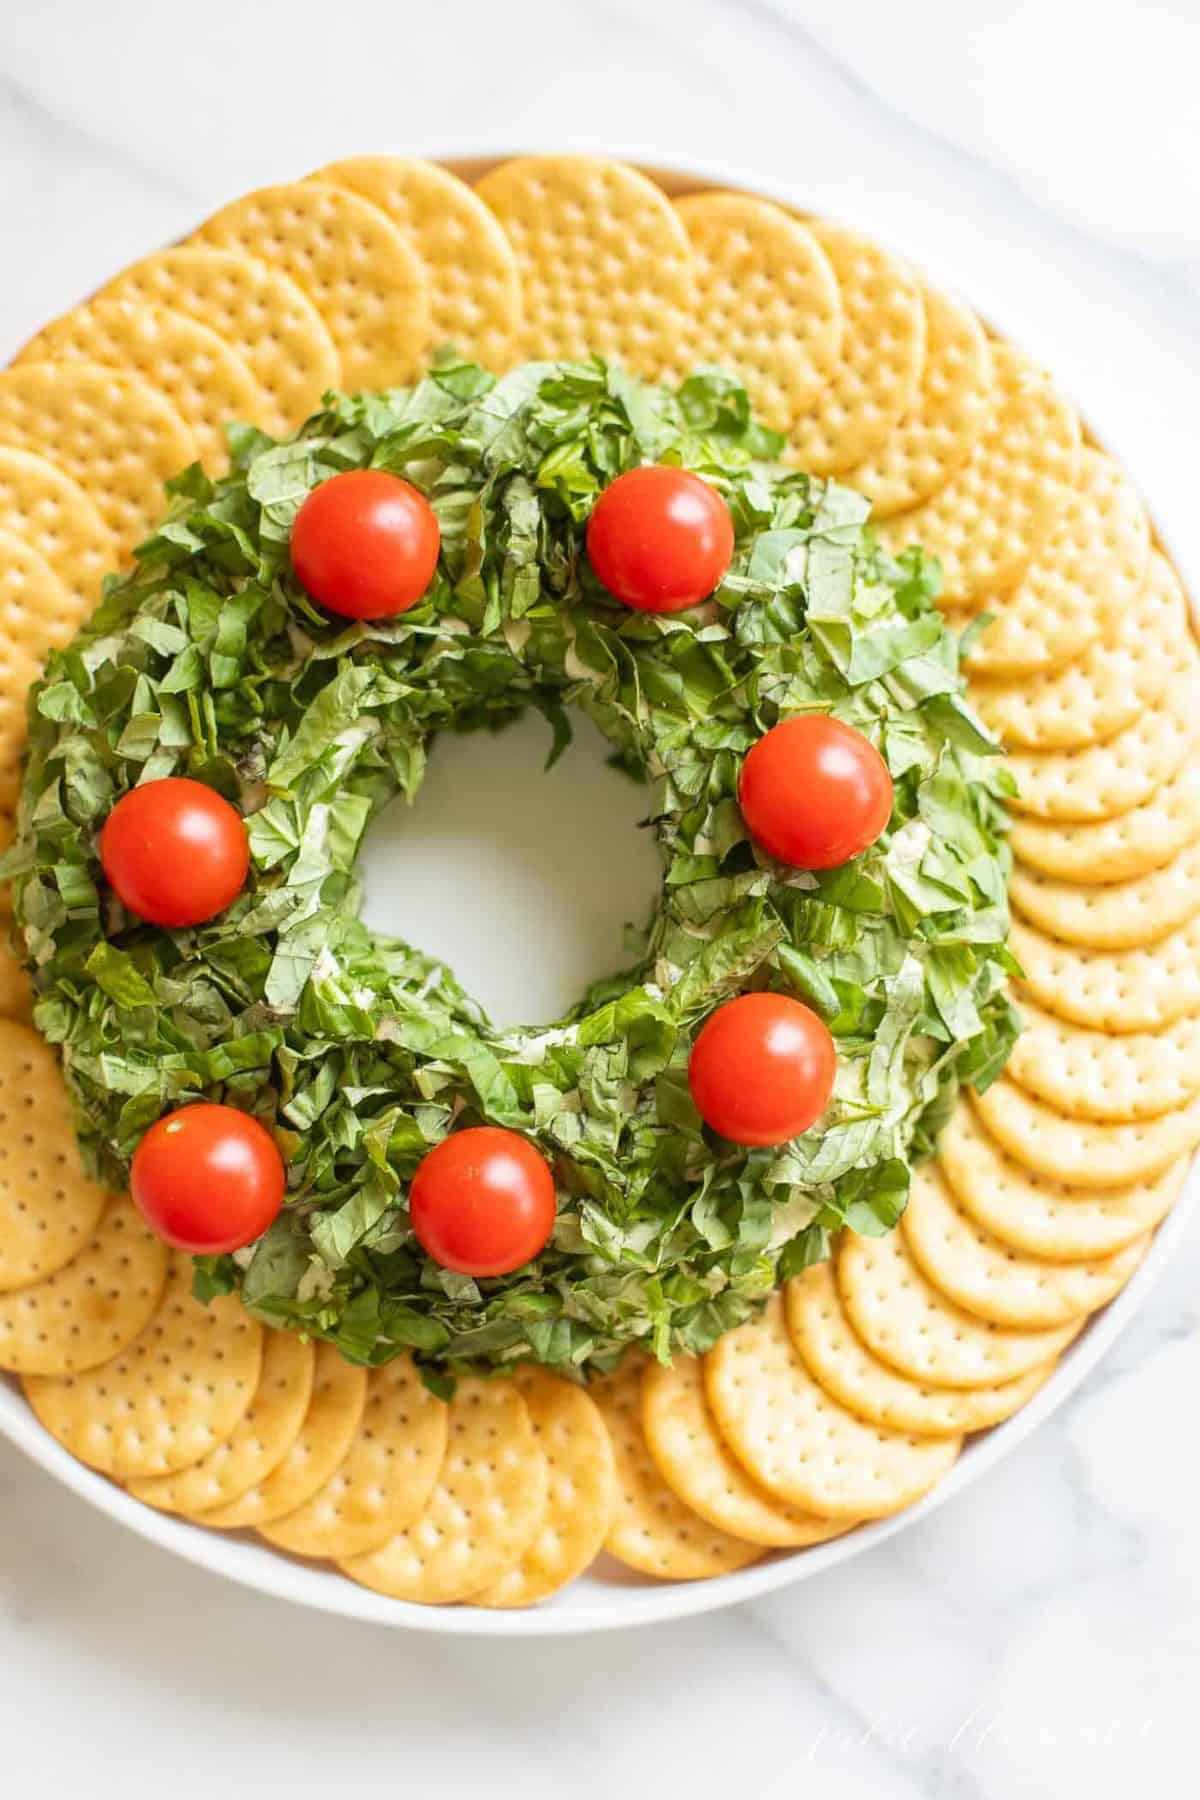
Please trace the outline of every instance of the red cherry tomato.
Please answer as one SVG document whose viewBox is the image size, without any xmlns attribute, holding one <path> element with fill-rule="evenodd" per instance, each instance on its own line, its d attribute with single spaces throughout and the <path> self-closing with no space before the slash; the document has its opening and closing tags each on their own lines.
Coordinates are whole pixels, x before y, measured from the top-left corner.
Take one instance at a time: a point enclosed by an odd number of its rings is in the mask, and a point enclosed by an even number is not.
<svg viewBox="0 0 1200 1800">
<path fill-rule="evenodd" d="M 634 609 L 654 613 L 672 613 L 695 605 L 714 591 L 730 565 L 734 547 L 733 521 L 724 499 L 711 485 L 689 472 L 672 466 L 648 465 L 620 475 L 605 489 L 593 507 L 587 530 L 587 551 L 598 579 L 613 596 Z"/>
<path fill-rule="evenodd" d="M 411 608 L 426 591 L 435 573 L 440 545 L 440 526 L 431 505 L 415 487 L 393 474 L 377 470 L 357 470 L 336 475 L 310 491 L 292 525 L 291 559 L 300 584 L 322 606 L 343 617 L 372 620 L 399 614 Z"/>
<path fill-rule="evenodd" d="M 697 1035 L 689 1061 L 688 1076 L 692 1097 L 705 1123 L 726 1139 L 749 1147 L 780 1144 L 806 1131 L 827 1107 L 836 1075 L 836 1052 L 832 1036 L 820 1017 L 795 999 L 772 993 L 752 993 L 730 1001 L 711 1014 Z"/>
<path fill-rule="evenodd" d="M 739 805 L 754 841 L 782 862 L 804 869 L 825 869 L 843 864 L 867 849 L 887 827 L 893 806 L 893 782 L 882 756 L 862 733 L 835 718 L 808 714 L 785 720 L 768 731 L 750 750 L 744 761 L 739 788 Z"/>
<path fill-rule="evenodd" d="M 113 807 L 100 833 L 99 852 L 105 877 L 124 905 L 140 918 L 152 924 L 178 928 L 207 921 L 228 907 L 244 886 L 249 862 L 249 846 L 244 822 L 237 810 L 206 784 L 189 779 L 172 777 L 147 782 L 129 791 Z"/>
<path fill-rule="evenodd" d="M 272 1136 L 260 1122 L 232 1106 L 196 1102 L 170 1113 L 149 1128 L 134 1151 L 131 1169 L 131 1196 L 150 1227 L 171 1246 L 194 1255 L 220 1255 L 244 1247 L 259 1238 L 280 1212 L 286 1184 L 285 1165 Z"/>
<path fill-rule="evenodd" d="M 410 1185 L 409 1204 L 414 1233 L 427 1254 L 446 1269 L 477 1277 L 505 1275 L 531 1261 L 546 1244 L 555 1222 L 555 1193 L 553 1177 L 547 1161 L 529 1141 L 511 1130 L 478 1126 L 453 1133 L 423 1158 Z"/>
</svg>

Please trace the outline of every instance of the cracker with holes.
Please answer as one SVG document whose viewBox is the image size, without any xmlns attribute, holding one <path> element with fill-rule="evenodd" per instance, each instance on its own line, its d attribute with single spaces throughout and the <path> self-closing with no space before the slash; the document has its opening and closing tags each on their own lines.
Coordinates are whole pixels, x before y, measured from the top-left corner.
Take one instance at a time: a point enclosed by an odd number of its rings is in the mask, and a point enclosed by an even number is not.
<svg viewBox="0 0 1200 1800">
<path fill-rule="evenodd" d="M 1167 863 L 1144 874 L 1116 883 L 1064 881 L 1019 863 L 1014 866 L 1009 883 L 1009 898 L 1024 917 L 1048 936 L 1096 949 L 1116 950 L 1140 947 L 1158 942 L 1200 913 L 1200 843 L 1199 839 L 1185 846 Z"/>
<path fill-rule="evenodd" d="M 338 1561 L 340 1566 L 354 1581 L 391 1597 L 424 1604 L 446 1604 L 468 1599 L 503 1578 L 520 1560 L 533 1541 L 545 1512 L 548 1482 L 546 1460 L 520 1392 L 510 1380 L 460 1380 L 449 1408 L 447 1445 L 443 1462 L 427 1505 L 415 1522 L 371 1553 Z"/>
<path fill-rule="evenodd" d="M 342 384 L 348 389 L 389 387 L 414 379 L 430 346 L 429 282 L 411 242 L 377 206 L 342 188 L 314 181 L 260 189 L 225 207 L 201 226 L 192 241 L 259 259 L 289 277 L 309 298 L 327 328 L 340 362 Z"/>
<path fill-rule="evenodd" d="M 912 271 L 889 251 L 851 230 L 825 221 L 811 227 L 834 272 L 840 294 L 844 325 L 837 363 L 809 409 L 790 427 L 789 453 L 812 474 L 826 475 L 853 468 L 880 446 L 917 401 L 926 350 L 926 324 L 920 284 Z"/>
<path fill-rule="evenodd" d="M 332 337 L 316 308 L 301 288 L 284 273 L 251 255 L 206 246 L 180 245 L 159 251 L 128 268 L 106 285 L 97 299 L 118 301 L 180 314 L 219 336 L 246 366 L 267 406 L 260 424 L 280 434 L 293 429 L 318 407 L 325 392 L 342 385 L 341 364 Z"/>
<path fill-rule="evenodd" d="M 1106 454 L 1086 446 L 1081 451 L 1077 484 L 1066 496 L 1057 525 L 1038 548 L 1018 585 L 983 602 L 992 619 L 972 640 L 966 660 L 970 673 L 1010 678 L 1056 670 L 1081 656 L 1095 640 L 1110 637 L 1127 611 L 1135 606 L 1145 581 L 1151 552 L 1149 521 L 1144 504 L 1126 472 Z"/>
<path fill-rule="evenodd" d="M 51 621 L 58 628 L 75 629 L 98 604 L 103 577 L 117 567 L 117 543 L 88 490 L 48 458 L 0 441 L 0 531 L 4 536 L 5 552 L 0 566 L 6 569 L 13 557 L 12 542 L 18 539 L 36 559 L 34 570 L 47 566 L 71 596 L 67 610 L 55 599 Z"/>
<path fill-rule="evenodd" d="M 1100 743 L 1133 724 L 1144 709 L 1158 705 L 1179 662 L 1181 646 L 1187 642 L 1186 606 L 1178 577 L 1165 556 L 1152 554 L 1147 579 L 1135 605 L 1124 614 L 1110 639 L 1098 639 L 1076 664 L 1009 683 L 975 680 L 971 686 L 971 699 L 981 718 L 1009 747 L 1041 751 L 1064 750 Z"/>
<path fill-rule="evenodd" d="M 1149 946 L 1117 951 L 1097 950 L 1058 942 L 1014 918 L 1009 945 L 1022 966 L 1026 991 L 1046 1010 L 1089 1029 L 1115 1033 L 1155 1031 L 1200 1013 L 1200 917 L 1199 913 L 1177 930 Z"/>
<path fill-rule="evenodd" d="M 616 1473 L 611 1437 L 595 1403 L 582 1388 L 534 1365 L 524 1365 L 514 1375 L 547 1466 L 546 1504 L 536 1531 L 517 1562 L 493 1584 L 470 1598 L 473 1605 L 496 1609 L 533 1605 L 560 1589 L 589 1566 L 601 1550 L 611 1522 L 616 1498 Z"/>
<path fill-rule="evenodd" d="M 811 1376 L 834 1399 L 865 1422 L 894 1431 L 952 1437 L 991 1426 L 1015 1413 L 1039 1390 L 1056 1365 L 1052 1359 L 1009 1382 L 967 1389 L 955 1389 L 912 1380 L 875 1356 L 854 1331 L 847 1318 L 830 1264 L 818 1264 L 787 1284 L 784 1294 L 787 1324 L 795 1348 Z"/>
<path fill-rule="evenodd" d="M 515 253 L 522 283 L 523 323 L 519 341 L 520 358 L 581 358 L 596 354 L 614 360 L 635 373 L 652 376 L 675 366 L 678 347 L 697 302 L 696 269 L 684 223 L 660 189 L 645 176 L 628 167 L 591 156 L 527 156 L 500 164 L 476 183 L 475 191 L 497 218 Z"/>
<path fill-rule="evenodd" d="M 112 535 L 118 555 L 124 555 L 149 535 L 165 511 L 164 483 L 200 457 L 195 437 L 162 392 L 131 369 L 115 369 L 91 362 L 74 360 L 62 362 L 29 362 L 0 371 L 0 442 L 46 458 L 85 489 Z"/>
<path fill-rule="evenodd" d="M 1193 1097 L 1184 1106 L 1151 1119 L 1109 1123 L 1067 1117 L 1026 1092 L 1009 1079 L 1000 1078 L 983 1094 L 972 1099 L 990 1135 L 1020 1163 L 1053 1179 L 1085 1188 L 1104 1189 L 1122 1187 L 1155 1177 L 1200 1143 L 1200 1097 Z"/>
<path fill-rule="evenodd" d="M 595 1381 L 591 1390 L 612 1438 L 616 1471 L 616 1498 L 604 1548 L 621 1562 L 644 1573 L 668 1579 L 693 1580 L 733 1572 L 763 1555 L 762 1543 L 744 1541 L 693 1510 L 665 1480 L 649 1450 L 643 1426 L 641 1392 L 644 1361 L 637 1353 L 630 1353 L 616 1371 Z"/>
<path fill-rule="evenodd" d="M 76 1376 L 25 1376 L 23 1389 L 36 1415 L 48 1432 L 82 1462 L 119 1479 L 165 1474 L 199 1460 L 234 1430 L 251 1402 L 259 1378 L 264 1329 L 245 1312 L 236 1296 L 225 1296 L 204 1307 L 192 1297 L 192 1260 L 175 1252 L 160 1304 L 140 1336 L 116 1357 Z"/>
<path fill-rule="evenodd" d="M 352 1445 L 366 1403 L 367 1371 L 346 1361 L 336 1347 L 323 1343 L 316 1345 L 306 1408 L 296 1434 L 279 1460 L 233 1497 L 186 1513 L 200 1522 L 221 1529 L 260 1527 L 300 1509 L 332 1478 Z"/>
<path fill-rule="evenodd" d="M 473 190 L 446 169 L 415 159 L 381 155 L 348 158 L 321 168 L 310 179 L 348 189 L 375 205 L 405 234 L 425 268 L 429 286 L 431 344 L 452 346 L 459 355 L 500 373 L 518 359 L 517 344 L 522 322 L 522 293 L 517 254 L 496 217 Z"/>
<path fill-rule="evenodd" d="M 950 1387 L 971 1388 L 1014 1380 L 1059 1355 L 1074 1334 L 1074 1323 L 1046 1329 L 1006 1329 L 966 1311 L 936 1289 L 920 1271 L 899 1231 L 875 1239 L 848 1232 L 842 1239 L 836 1261 L 836 1279 L 841 1300 L 853 1330 L 879 1358 L 911 1378 Z M 921 1184 L 937 1185 L 941 1179 L 934 1165 L 926 1164 L 914 1172 L 913 1191 Z"/>
<path fill-rule="evenodd" d="M 1188 757 L 1180 770 L 1144 803 L 1111 819 L 1081 823 L 1018 818 L 1010 837 L 1015 856 L 1036 872 L 1071 883 L 1105 884 L 1131 881 L 1165 867 L 1200 838 L 1200 758 Z"/>
<path fill-rule="evenodd" d="M 143 1503 L 168 1512 L 192 1516 L 235 1502 L 268 1478 L 297 1443 L 307 1415 L 312 1394 L 315 1360 L 312 1344 L 287 1332 L 267 1331 L 258 1383 L 246 1412 L 230 1434 L 198 1461 L 173 1473 L 130 1480 L 128 1490 Z"/>
<path fill-rule="evenodd" d="M 97 299 L 74 310 L 40 331 L 22 350 L 15 363 L 80 360 L 121 370 L 132 369 L 167 398 L 192 435 L 208 471 L 222 473 L 229 461 L 224 426 L 237 420 L 262 426 L 272 422 L 270 402 L 246 363 L 219 334 L 186 315 L 162 307 L 115 299 Z"/>
<path fill-rule="evenodd" d="M 971 309 L 921 281 L 920 293 L 925 322 L 925 346 L 919 385 L 913 403 L 865 459 L 841 471 L 839 479 L 870 497 L 873 516 L 881 519 L 912 508 L 939 491 L 970 456 L 987 422 L 991 384 L 991 353 L 984 330 Z"/>
<path fill-rule="evenodd" d="M 0 768 L 18 766 L 27 735 L 27 700 L 30 689 L 41 673 L 40 663 L 20 637 L 0 632 Z M 0 597 L 8 585 L 0 573 Z M 4 546 L 0 541 L 0 556 Z"/>
<path fill-rule="evenodd" d="M 918 1500 L 954 1463 L 961 1447 L 960 1435 L 926 1436 L 867 1423 L 839 1403 L 818 1384 L 795 1349 L 786 1325 L 782 1295 L 772 1296 L 761 1318 L 725 1334 L 705 1359 L 706 1392 L 721 1434 L 739 1461 L 760 1484 L 782 1501 L 835 1520 L 886 1516 Z"/>
<path fill-rule="evenodd" d="M 1143 1259 L 1150 1242 L 1148 1233 L 1105 1257 L 1069 1262 L 1031 1259 L 994 1238 L 958 1206 L 946 1181 L 938 1179 L 916 1180 L 901 1223 L 904 1245 L 915 1265 L 938 1292 L 970 1314 L 1007 1329 L 1041 1331 L 1077 1322 L 1107 1303 L 1122 1288 Z"/>
<path fill-rule="evenodd" d="M 1038 549 L 1059 524 L 1079 475 L 1080 431 L 1077 414 L 1049 377 L 1008 344 L 992 343 L 992 408 L 988 422 L 967 460 L 930 500 L 885 522 L 882 535 L 895 550 L 916 542 L 941 562 L 945 577 L 940 603 L 977 609 L 1021 579 Z"/>
<path fill-rule="evenodd" d="M 1200 1090 L 1200 1016 L 1180 1021 L 1165 1030 L 1115 1034 L 1085 1027 L 1046 1012 L 1022 993 L 1018 1004 L 1024 1024 L 1008 1062 L 1008 1073 L 1023 1088 L 1067 1115 L 1112 1122 L 1150 1118 L 1183 1106 Z"/>
<path fill-rule="evenodd" d="M 687 319 L 676 357 L 680 376 L 699 364 L 714 363 L 732 371 L 745 383 L 755 407 L 767 424 L 786 433 L 828 382 L 836 369 L 844 335 L 844 313 L 835 272 L 812 232 L 781 209 L 750 196 L 709 191 L 676 202 L 694 255 L 697 285 L 697 306 Z"/>
<path fill-rule="evenodd" d="M 0 1295 L 0 1368 L 26 1375 L 64 1376 L 91 1369 L 121 1354 L 139 1337 L 157 1311 L 167 1281 L 169 1258 L 167 1247 L 149 1231 L 128 1197 L 113 1197 L 89 1242 L 65 1265 L 42 1281 Z"/>
<path fill-rule="evenodd" d="M 1194 657 L 1190 656 L 1171 676 L 1158 704 L 1143 711 L 1128 727 L 1102 742 L 1064 751 L 1012 753 L 1007 764 L 1018 786 L 1012 804 L 1018 811 L 1044 818 L 1082 821 L 1110 819 L 1145 803 L 1200 749 L 1200 671 Z"/>
<path fill-rule="evenodd" d="M 0 526 L 0 658 L 22 654 L 33 662 L 36 675 L 51 649 L 67 647 L 99 599 L 99 590 L 88 596 L 69 586 L 31 543 Z"/>
<path fill-rule="evenodd" d="M 677 1356 L 670 1366 L 648 1363 L 642 1381 L 642 1424 L 648 1449 L 664 1481 L 686 1506 L 719 1529 L 739 1539 L 769 1547 L 786 1548 L 817 1544 L 849 1528 L 853 1522 L 833 1521 L 786 1504 L 761 1487 L 732 1454 L 720 1433 L 706 1395 L 702 1360 L 691 1356 Z"/>
<path fill-rule="evenodd" d="M 266 1540 L 295 1555 L 330 1558 L 356 1556 L 378 1548 L 418 1519 L 431 1498 L 447 1443 L 447 1407 L 426 1388 L 409 1355 L 369 1372 L 363 1414 L 346 1455 L 329 1479 L 299 1509 L 257 1527 Z"/>
<path fill-rule="evenodd" d="M 1184 1157 L 1156 1175 L 1106 1190 L 1073 1186 L 1041 1173 L 1002 1149 L 966 1101 L 960 1103 L 938 1139 L 938 1166 L 959 1207 L 996 1239 L 1029 1257 L 1068 1262 L 1108 1256 L 1134 1243 L 1163 1220 L 1180 1192 L 1188 1166 Z"/>
<path fill-rule="evenodd" d="M 47 1280 L 88 1246 L 108 1203 L 104 1189 L 84 1176 L 70 1115 L 68 1100 L 55 1054 L 32 1028 L 16 1021 L 0 1020 L 0 1294 Z"/>
</svg>

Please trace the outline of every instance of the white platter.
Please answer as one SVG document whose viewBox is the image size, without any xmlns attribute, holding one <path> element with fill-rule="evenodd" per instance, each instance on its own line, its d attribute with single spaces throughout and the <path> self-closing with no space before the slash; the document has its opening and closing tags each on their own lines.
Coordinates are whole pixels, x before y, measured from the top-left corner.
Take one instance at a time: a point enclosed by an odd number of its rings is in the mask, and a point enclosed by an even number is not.
<svg viewBox="0 0 1200 1800">
<path fill-rule="evenodd" d="M 552 845 L 569 867 L 555 868 L 535 813 L 526 810 L 514 831 L 489 842 L 455 800 L 454 829 L 447 832 L 433 783 L 454 793 L 453 771 L 437 773 L 443 757 L 465 771 L 484 746 L 450 741 L 435 754 L 426 791 L 413 813 L 380 825 L 366 856 L 369 919 L 405 933 L 451 963 L 498 1016 L 547 1017 L 591 977 L 617 962 L 622 919 L 639 915 L 653 892 L 651 864 L 636 844 L 621 851 L 622 833 L 635 825 L 639 809 L 585 734 L 539 791 L 547 817 L 562 816 L 566 784 L 573 813 L 595 827 L 581 837 L 569 819 Z M 0 1377 L 0 1433 L 80 1497 L 156 1545 L 235 1582 L 311 1608 L 396 1628 L 479 1636 L 542 1636 L 608 1630 L 704 1613 L 788 1585 L 853 1558 L 945 1504 L 1017 1446 L 1076 1389 L 1142 1305 L 1174 1252 L 1200 1196 L 1199 1164 L 1135 1277 L 1066 1352 L 1053 1378 L 1020 1414 L 970 1441 L 951 1473 L 918 1505 L 821 1547 L 777 1555 L 736 1574 L 698 1583 L 663 1584 L 640 1578 L 606 1560 L 550 1602 L 528 1612 L 419 1607 L 378 1596 L 332 1571 L 286 1558 L 246 1534 L 221 1534 L 157 1513 L 75 1460 L 40 1427 L 13 1380 Z M 727 167 L 666 171 L 653 159 L 630 156 L 671 191 L 719 185 L 764 192 L 802 210 L 823 210 L 819 183 L 789 193 L 786 184 Z M 521 725 L 486 744 L 487 795 L 528 793 L 535 740 Z M 485 909 L 470 906 L 471 884 L 502 894 L 501 909 L 513 937 L 488 929 Z M 439 158 L 468 180 L 513 150 Z M 555 907 L 571 924 L 565 933 L 547 919 L 546 883 L 553 878 Z M 887 224 L 861 215 L 854 222 L 886 240 Z M 495 804 L 475 794 L 476 819 L 495 819 Z M 527 959 L 531 940 L 541 952 L 537 971 L 516 957 L 518 943 Z M 929 273 L 952 286 L 952 255 Z M 447 884 L 464 897 L 457 911 L 446 906 Z M 1112 447 L 1100 421 L 1088 419 L 1095 437 Z M 1197 572 L 1182 570 L 1194 597 Z M 516 921 L 538 920 L 533 936 Z M 1036 354 L 1027 330 L 1018 335 Z"/>
</svg>

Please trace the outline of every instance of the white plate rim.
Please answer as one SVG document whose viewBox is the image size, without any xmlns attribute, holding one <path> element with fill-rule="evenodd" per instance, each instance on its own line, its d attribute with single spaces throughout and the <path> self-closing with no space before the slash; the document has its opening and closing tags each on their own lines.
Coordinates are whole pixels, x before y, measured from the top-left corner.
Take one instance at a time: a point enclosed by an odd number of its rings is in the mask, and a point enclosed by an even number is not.
<svg viewBox="0 0 1200 1800">
<path fill-rule="evenodd" d="M 1168 1264 L 1200 1197 L 1200 1158 L 1141 1266 L 1119 1296 L 1091 1321 L 1040 1393 L 1015 1416 L 970 1441 L 952 1471 L 919 1503 L 822 1546 L 777 1555 L 734 1574 L 691 1583 L 594 1582 L 603 1599 L 587 1598 L 586 1577 L 563 1596 L 525 1612 L 425 1606 L 389 1600 L 328 1569 L 290 1559 L 239 1534 L 229 1536 L 150 1509 L 75 1458 L 44 1431 L 12 1378 L 0 1379 L 0 1434 L 76 1495 L 157 1547 L 246 1587 L 315 1610 L 391 1628 L 480 1637 L 536 1637 L 590 1633 L 669 1621 L 721 1609 L 809 1578 L 866 1552 L 957 1496 L 1022 1442 L 1075 1392 L 1140 1308 Z M 772 173 L 726 162 L 680 165 L 659 147 L 604 151 L 680 188 L 724 186 L 764 195 L 801 211 L 824 212 L 819 174 L 795 187 Z M 460 145 L 426 152 L 429 158 L 464 173 L 531 150 L 527 145 L 466 149 Z M 888 223 L 846 206 L 838 195 L 837 216 L 888 243 Z M 1193 598 L 1198 587 L 1156 519 L 1155 533 L 1178 564 Z M 1114 439 L 1090 410 L 1081 407 L 1096 442 L 1111 448 Z M 950 268 L 926 256 L 921 265 L 946 286 L 956 287 Z M 1024 320 L 1012 337 L 1036 355 L 1036 331 Z M 989 307 L 981 306 L 980 313 L 1008 335 Z"/>
</svg>

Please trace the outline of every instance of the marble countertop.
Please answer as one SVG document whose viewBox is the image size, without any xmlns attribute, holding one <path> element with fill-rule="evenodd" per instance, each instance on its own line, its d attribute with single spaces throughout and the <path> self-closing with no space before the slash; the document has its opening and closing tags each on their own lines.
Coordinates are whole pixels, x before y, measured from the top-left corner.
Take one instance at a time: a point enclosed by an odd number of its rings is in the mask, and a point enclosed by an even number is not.
<svg viewBox="0 0 1200 1800">
<path fill-rule="evenodd" d="M 303 1613 L 221 1583 L 125 1534 L 0 1444 L 0 1730 L 6 1791 L 122 1796 L 292 1795 L 300 1789 L 518 1793 L 526 1800 L 669 1791 L 705 1800 L 737 1790 L 782 1800 L 807 1787 L 825 1800 L 1176 1799 L 1194 1784 L 1194 1693 L 1200 1673 L 1200 1552 L 1194 1419 L 1200 1380 L 1200 1242 L 1195 1231 L 1139 1318 L 1077 1396 L 1000 1467 L 936 1515 L 841 1569 L 736 1611 L 624 1635 L 510 1644 L 408 1637 Z M 886 218 L 891 239 L 974 295 L 1053 365 L 1136 472 L 1184 560 L 1200 569 L 1195 421 L 1200 417 L 1200 118 L 1194 99 L 1200 16 L 1187 0 L 994 0 L 986 7 L 928 0 L 553 0 L 447 0 L 423 9 L 358 0 L 333 10 L 305 0 L 212 1 L 186 12 L 138 0 L 47 0 L 0 10 L 0 357 L 130 258 L 181 233 L 230 194 L 356 150 L 543 145 L 623 149 L 676 164 L 727 160 L 853 217 Z"/>
</svg>

